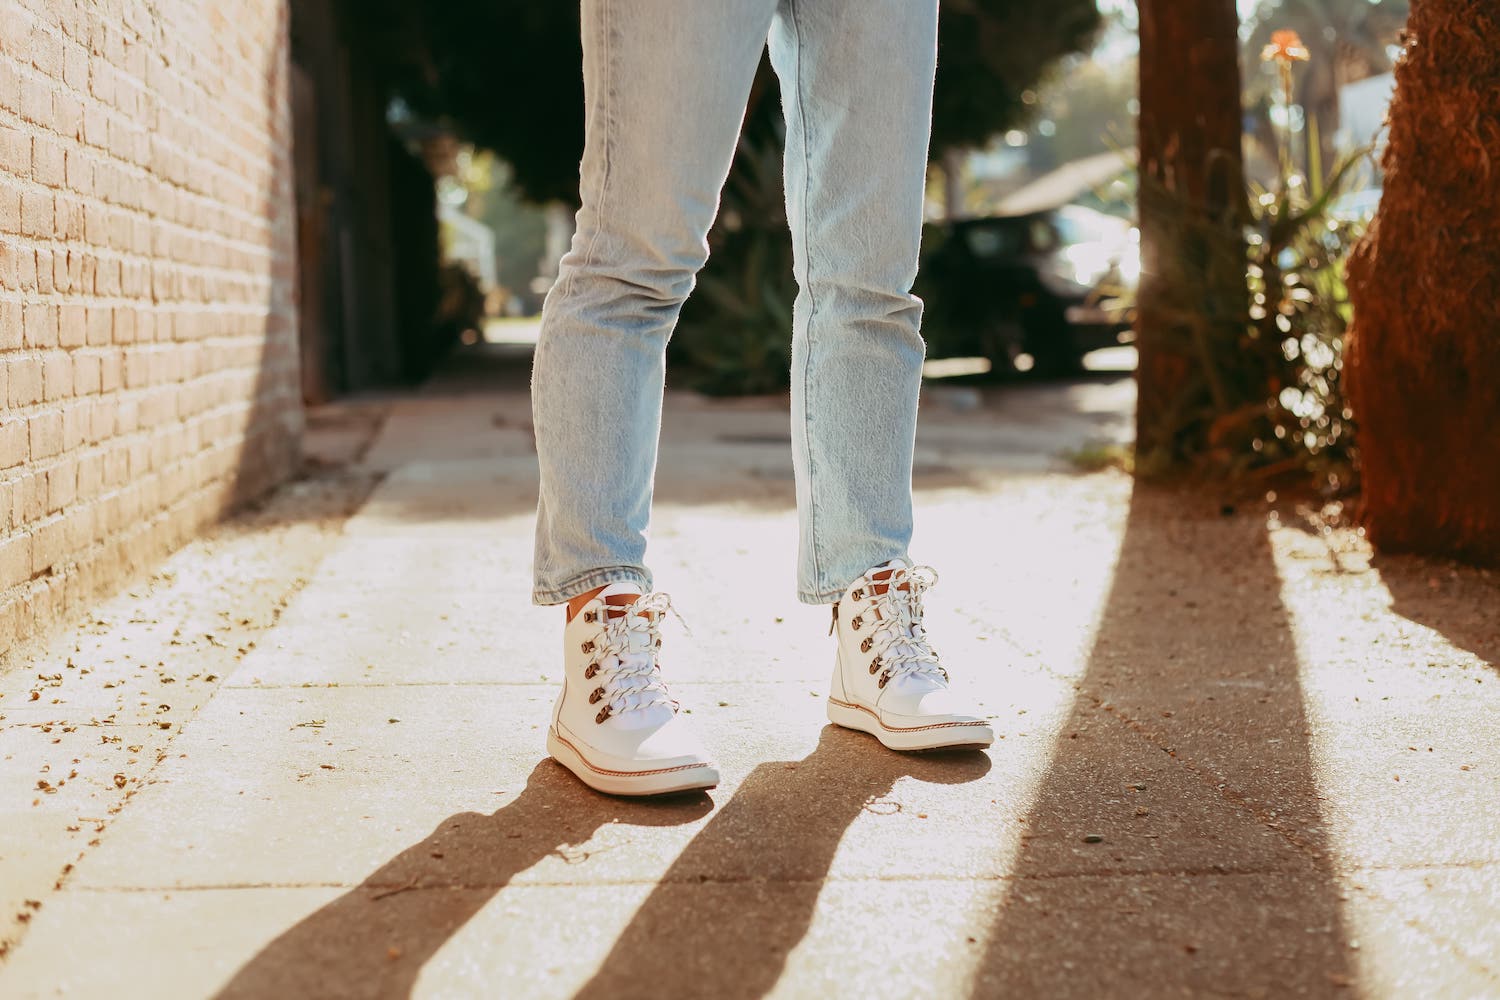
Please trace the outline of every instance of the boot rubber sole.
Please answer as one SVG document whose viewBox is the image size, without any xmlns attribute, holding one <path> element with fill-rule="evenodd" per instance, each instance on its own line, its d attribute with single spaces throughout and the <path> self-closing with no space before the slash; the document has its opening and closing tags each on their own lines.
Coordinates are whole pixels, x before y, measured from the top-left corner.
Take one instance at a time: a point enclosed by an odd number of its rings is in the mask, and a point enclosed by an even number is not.
<svg viewBox="0 0 1500 1000">
<path fill-rule="evenodd" d="M 575 744 L 559 734 L 555 727 L 548 727 L 547 748 L 550 755 L 589 787 L 606 794 L 636 797 L 666 795 L 715 788 L 719 781 L 719 773 L 714 765 L 706 763 L 643 771 L 627 771 L 604 768 L 590 763 Z"/>
<path fill-rule="evenodd" d="M 853 703 L 830 697 L 828 701 L 828 718 L 837 725 L 872 735 L 889 749 L 907 752 L 950 749 L 983 749 L 990 746 L 994 739 L 992 726 L 982 721 L 965 721 L 941 722 L 912 728 L 894 728 L 886 726 L 873 711 Z"/>
</svg>

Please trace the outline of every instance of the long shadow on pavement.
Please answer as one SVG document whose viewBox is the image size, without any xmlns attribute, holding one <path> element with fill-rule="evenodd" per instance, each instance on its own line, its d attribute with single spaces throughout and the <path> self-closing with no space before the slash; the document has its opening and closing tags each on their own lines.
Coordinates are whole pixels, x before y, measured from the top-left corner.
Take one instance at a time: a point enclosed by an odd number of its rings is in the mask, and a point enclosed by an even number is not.
<svg viewBox="0 0 1500 1000">
<path fill-rule="evenodd" d="M 1401 616 L 1438 632 L 1449 642 L 1474 654 L 1493 670 L 1500 671 L 1500 583 L 1493 574 L 1473 568 L 1403 556 L 1377 558 L 1373 564 L 1392 597 L 1392 609 Z"/>
<path fill-rule="evenodd" d="M 957 752 L 915 756 L 884 752 L 870 737 L 826 726 L 815 751 L 799 762 L 771 762 L 759 765 L 685 849 L 634 916 L 593 979 L 575 997 L 604 1000 L 674 996 L 748 998 L 766 995 L 781 977 L 788 956 L 806 934 L 836 851 L 848 827 L 871 803 L 889 794 L 898 780 L 906 776 L 933 783 L 956 784 L 980 779 L 992 765 L 986 753 Z M 858 948 L 866 947 L 878 916 L 871 914 L 871 926 L 853 931 Z"/>
<path fill-rule="evenodd" d="M 1085 676 L 1029 813 L 1023 844 L 974 980 L 974 996 L 1123 997 L 1158 996 L 1347 996 L 1353 977 L 1313 772 L 1295 648 L 1264 526 L 1248 517 L 1221 518 L 1190 498 L 1138 488 L 1133 497 L 1120 559 Z"/>
<path fill-rule="evenodd" d="M 592 794 L 550 759 L 535 767 L 519 797 L 492 814 L 461 813 L 443 821 L 430 836 L 398 855 L 356 887 L 288 929 L 246 964 L 217 996 L 221 998 L 408 997 L 426 961 L 517 875 L 567 846 L 586 843 L 600 827 L 616 821 L 643 827 L 685 824 L 701 818 L 713 805 L 705 794 L 650 801 L 631 801 Z"/>
</svg>

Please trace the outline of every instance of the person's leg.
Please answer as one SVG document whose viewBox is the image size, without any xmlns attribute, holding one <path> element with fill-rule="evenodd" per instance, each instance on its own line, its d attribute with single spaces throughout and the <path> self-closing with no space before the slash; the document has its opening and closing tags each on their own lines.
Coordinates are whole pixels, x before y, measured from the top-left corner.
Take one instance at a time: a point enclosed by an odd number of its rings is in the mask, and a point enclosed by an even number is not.
<svg viewBox="0 0 1500 1000">
<path fill-rule="evenodd" d="M 708 251 L 706 238 L 731 161 L 755 71 L 776 0 L 584 0 L 581 7 L 587 126 L 577 233 L 546 304 L 533 375 L 533 410 L 540 474 L 534 589 L 537 603 L 571 605 L 563 636 L 563 682 L 546 738 L 550 754 L 591 787 L 614 794 L 645 795 L 714 786 L 719 773 L 669 694 L 657 661 L 665 594 L 642 595 L 652 584 L 643 560 L 660 424 L 666 342 Z"/>
<path fill-rule="evenodd" d="M 911 294 L 919 255 L 936 46 L 937 0 L 781 0 L 770 43 L 787 110 L 787 197 L 799 287 L 793 343 L 793 443 L 801 533 L 798 592 L 804 602 L 833 603 L 837 653 L 827 711 L 832 722 L 873 734 L 891 749 L 988 746 L 994 738 L 988 722 L 948 688 L 948 676 L 925 637 L 922 595 L 936 580 L 936 573 L 905 558 L 912 531 L 911 472 L 924 345 L 920 336 L 921 301 Z"/>
<path fill-rule="evenodd" d="M 919 331 L 922 304 L 912 293 L 920 245 L 936 46 L 937 0 L 781 0 L 770 38 L 772 58 L 781 81 L 787 122 L 786 183 L 799 295 L 795 303 L 792 373 L 792 437 L 800 524 L 798 596 L 807 603 L 832 603 L 862 572 L 906 552 L 912 529 L 911 477 L 917 404 L 924 347 Z"/>
<path fill-rule="evenodd" d="M 533 598 L 539 604 L 560 604 L 612 582 L 631 582 L 649 591 L 652 579 L 643 561 L 659 433 L 666 342 L 708 251 L 706 239 L 732 159 L 753 77 L 777 0 L 717 0 L 713 4 L 670 0 L 583 0 L 581 12 L 586 106 L 586 135 L 577 233 L 545 304 L 533 375 L 533 413 L 540 474 Z"/>
</svg>

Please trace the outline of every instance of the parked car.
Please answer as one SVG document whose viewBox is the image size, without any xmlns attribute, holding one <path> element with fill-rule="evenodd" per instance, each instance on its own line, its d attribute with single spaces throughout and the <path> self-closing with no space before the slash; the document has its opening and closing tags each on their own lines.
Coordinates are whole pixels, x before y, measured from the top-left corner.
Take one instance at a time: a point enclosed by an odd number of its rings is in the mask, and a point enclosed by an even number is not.
<svg viewBox="0 0 1500 1000">
<path fill-rule="evenodd" d="M 1051 210 L 1018 216 L 978 218 L 930 225 L 924 230 L 923 261 L 916 292 L 927 302 L 925 325 L 930 357 L 983 356 L 1000 372 L 1027 368 L 1046 375 L 1078 371 L 1085 353 L 1128 340 L 1131 312 L 1115 303 L 1132 300 L 1139 273 L 1139 233 L 1128 221 L 1074 204 Z"/>
</svg>

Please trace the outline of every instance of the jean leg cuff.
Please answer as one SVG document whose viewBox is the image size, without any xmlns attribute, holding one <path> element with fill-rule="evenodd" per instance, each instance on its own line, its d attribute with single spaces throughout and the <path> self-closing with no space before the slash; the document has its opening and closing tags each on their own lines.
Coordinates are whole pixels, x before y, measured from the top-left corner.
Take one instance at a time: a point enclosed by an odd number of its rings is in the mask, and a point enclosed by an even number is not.
<svg viewBox="0 0 1500 1000">
<path fill-rule="evenodd" d="M 600 587 L 619 582 L 630 582 L 638 584 L 644 594 L 652 589 L 652 577 L 648 570 L 640 567 L 617 566 L 588 571 L 554 587 L 538 585 L 533 588 L 532 599 L 534 604 L 546 606 L 564 604 L 574 597 Z"/>
</svg>

